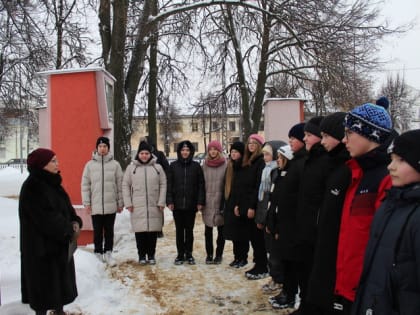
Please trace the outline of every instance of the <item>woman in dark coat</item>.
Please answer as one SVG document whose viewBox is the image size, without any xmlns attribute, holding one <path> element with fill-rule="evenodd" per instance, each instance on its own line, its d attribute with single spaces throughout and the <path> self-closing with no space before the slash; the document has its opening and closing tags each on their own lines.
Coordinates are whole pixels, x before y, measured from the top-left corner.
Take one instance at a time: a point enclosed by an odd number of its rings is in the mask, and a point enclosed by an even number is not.
<svg viewBox="0 0 420 315">
<path fill-rule="evenodd" d="M 81 218 L 77 216 L 68 196 L 61 184 L 62 179 L 59 173 L 57 160 L 54 152 L 48 149 L 39 148 L 29 154 L 27 161 L 29 176 L 23 184 L 20 194 L 19 205 L 21 265 L 21 290 L 23 303 L 29 303 L 31 308 L 35 310 L 37 315 L 46 315 L 48 310 L 54 310 L 54 314 L 64 314 L 63 306 L 72 302 L 77 297 L 77 293 L 73 255 L 82 224 Z"/>
</svg>

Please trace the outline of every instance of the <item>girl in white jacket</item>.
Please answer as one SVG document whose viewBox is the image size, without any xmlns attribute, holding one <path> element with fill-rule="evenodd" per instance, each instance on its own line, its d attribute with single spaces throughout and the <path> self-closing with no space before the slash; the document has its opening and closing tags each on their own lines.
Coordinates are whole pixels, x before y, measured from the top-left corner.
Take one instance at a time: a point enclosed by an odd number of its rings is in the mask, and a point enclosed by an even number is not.
<svg viewBox="0 0 420 315">
<path fill-rule="evenodd" d="M 123 180 L 123 193 L 124 205 L 130 213 L 131 217 L 131 224 L 135 235 L 139 259 L 139 263 L 143 265 L 156 263 L 155 256 L 156 245 L 158 232 L 162 231 L 163 221 L 163 217 L 162 213 L 165 207 L 166 195 L 166 175 L 161 165 L 157 164 L 155 159 L 151 153 L 152 149 L 150 145 L 144 141 L 140 142 L 138 151 L 134 161 L 126 169 Z"/>
</svg>

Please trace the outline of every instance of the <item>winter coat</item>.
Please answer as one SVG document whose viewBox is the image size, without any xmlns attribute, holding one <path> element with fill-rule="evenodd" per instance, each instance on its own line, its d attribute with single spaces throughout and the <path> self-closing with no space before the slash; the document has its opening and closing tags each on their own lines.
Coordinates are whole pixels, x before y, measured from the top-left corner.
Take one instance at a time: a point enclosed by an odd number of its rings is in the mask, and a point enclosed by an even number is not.
<svg viewBox="0 0 420 315">
<path fill-rule="evenodd" d="M 206 200 L 206 204 L 202 211 L 203 223 L 207 226 L 211 227 L 223 225 L 223 215 L 221 212 L 221 201 L 223 197 L 224 189 L 224 176 L 226 169 L 227 164 L 225 159 L 224 163 L 214 167 L 207 165 L 206 160 L 202 166 L 205 182 Z"/>
<path fill-rule="evenodd" d="M 257 224 L 261 224 L 265 225 L 266 223 L 268 208 L 268 204 L 270 197 L 270 192 L 263 192 L 261 197 L 260 195 L 259 197 L 255 217 L 255 221 Z M 277 150 L 280 147 L 287 144 L 286 143 L 282 141 L 267 141 L 263 146 L 263 147 L 267 145 L 268 143 L 271 147 L 273 152 L 273 161 L 275 164 L 278 156 Z"/>
<path fill-rule="evenodd" d="M 161 165 L 156 164 L 156 159 L 154 158 L 147 163 L 143 164 L 135 159 L 126 169 L 122 182 L 124 205 L 126 207 L 133 207 L 133 212 L 130 213 L 131 226 L 134 232 L 145 232 L 162 231 L 163 221 L 162 211 L 158 207 L 165 207 L 166 191 L 167 184 L 165 173 Z"/>
<path fill-rule="evenodd" d="M 307 155 L 302 160 L 301 178 L 298 198 L 299 202 L 296 215 L 297 225 L 297 242 L 300 258 L 304 260 L 313 258 L 313 248 L 315 244 L 317 231 L 318 218 L 325 191 L 326 182 L 330 169 L 330 159 L 327 153 L 321 143 L 316 143 L 311 148 Z"/>
<path fill-rule="evenodd" d="M 170 164 L 167 175 L 167 192 L 166 201 L 167 205 L 174 204 L 174 210 L 182 210 L 197 211 L 197 205 L 205 205 L 205 182 L 202 168 L 198 162 L 193 161 L 193 158 L 195 150 L 193 145 L 188 141 L 179 143 L 177 151 L 178 159 Z M 190 149 L 190 155 L 187 159 L 183 159 L 180 153 L 182 148 L 180 144 L 187 143 Z"/>
<path fill-rule="evenodd" d="M 319 306 L 325 310 L 332 309 L 334 299 L 335 273 L 335 269 L 337 253 L 338 238 L 340 226 L 342 209 L 346 192 L 350 182 L 350 170 L 345 163 L 350 157 L 348 152 L 343 143 L 341 143 L 328 153 L 331 159 L 330 162 L 331 171 L 326 183 L 326 187 L 322 205 L 319 216 L 317 238 L 312 271 L 308 285 L 307 300 L 311 303 Z"/>
<path fill-rule="evenodd" d="M 267 218 L 267 225 L 272 235 L 279 233 L 279 240 L 274 240 L 272 246 L 281 252 L 281 256 L 286 260 L 297 261 L 297 247 L 296 243 L 297 235 L 296 236 L 297 228 L 296 216 L 298 204 L 298 194 L 301 177 L 301 169 L 303 160 L 306 155 L 306 150 L 303 148 L 295 153 L 293 159 L 287 162 L 286 167 L 282 170 L 278 170 L 277 173 L 273 171 L 273 178 L 274 186 L 270 198 L 270 203 Z"/>
<path fill-rule="evenodd" d="M 255 225 L 254 219 L 249 219 L 247 216 L 248 209 L 256 209 L 258 200 L 258 190 L 260 182 L 262 169 L 264 168 L 264 161 L 261 154 L 249 166 L 235 165 L 234 169 L 234 173 L 231 190 L 229 198 L 225 201 L 224 220 L 225 218 L 224 233 L 225 239 L 236 241 L 244 241 L 250 239 L 250 233 L 249 232 L 252 225 Z M 240 216 L 238 217 L 234 215 L 234 211 L 235 205 L 239 207 Z"/>
<path fill-rule="evenodd" d="M 116 213 L 118 207 L 123 207 L 122 188 L 122 183 L 123 173 L 120 164 L 114 160 L 112 154 L 109 153 L 103 157 L 96 152 L 93 157 L 85 166 L 83 172 L 81 185 L 82 197 L 82 203 L 86 206 L 91 206 L 92 215 L 100 215 Z"/>
<path fill-rule="evenodd" d="M 343 297 L 350 301 L 354 301 L 356 290 L 361 274 L 363 263 L 363 259 L 369 235 L 370 228 L 374 213 L 376 212 L 385 196 L 385 191 L 391 187 L 391 180 L 388 174 L 387 166 L 389 163 L 389 157 L 383 150 L 377 148 L 359 157 L 351 159 L 346 163 L 349 167 L 351 171 L 351 182 L 347 190 L 343 206 L 340 228 L 337 253 L 335 294 Z"/>
<path fill-rule="evenodd" d="M 82 221 L 76 214 L 67 194 L 61 185 L 61 176 L 43 170 L 33 169 L 23 184 L 21 189 L 19 201 L 20 237 L 21 265 L 21 290 L 23 303 L 29 303 L 32 309 L 37 310 L 53 309 L 71 303 L 77 296 L 74 261 L 71 253 L 69 257 L 69 243 L 73 236 L 73 222 L 78 222 L 82 227 Z"/>
<path fill-rule="evenodd" d="M 352 311 L 353 315 L 377 314 L 384 315 L 409 315 L 420 314 L 420 183 L 400 188 L 393 187 L 374 217 L 371 228 L 370 236 L 365 255 L 363 270 L 356 298 Z"/>
</svg>

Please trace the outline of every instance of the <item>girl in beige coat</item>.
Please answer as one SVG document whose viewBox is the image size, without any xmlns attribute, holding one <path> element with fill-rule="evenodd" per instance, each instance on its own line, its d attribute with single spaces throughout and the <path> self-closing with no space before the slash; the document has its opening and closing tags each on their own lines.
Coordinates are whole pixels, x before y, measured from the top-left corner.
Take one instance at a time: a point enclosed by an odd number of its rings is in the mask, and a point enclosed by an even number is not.
<svg viewBox="0 0 420 315">
<path fill-rule="evenodd" d="M 162 231 L 163 221 L 163 217 L 162 213 L 165 207 L 166 193 L 166 175 L 161 165 L 156 164 L 156 160 L 151 153 L 152 147 L 143 140 L 140 144 L 135 160 L 126 169 L 123 180 L 123 194 L 124 204 L 130 213 L 132 229 L 135 233 L 136 242 L 138 251 L 139 263 L 143 265 L 147 263 L 151 264 L 155 264 L 155 251 L 158 232 Z"/>
<path fill-rule="evenodd" d="M 206 264 L 220 264 L 222 260 L 222 256 L 224 248 L 225 242 L 223 235 L 223 215 L 221 212 L 221 202 L 223 197 L 224 187 L 224 177 L 227 163 L 225 158 L 222 153 L 222 146 L 219 141 L 215 140 L 209 143 L 205 161 L 202 167 L 205 180 L 206 196 L 206 204 L 202 211 L 202 215 L 205 226 L 205 241 L 207 257 L 206 258 Z M 217 227 L 217 231 L 218 233 L 216 243 L 217 244 L 214 260 L 213 257 L 214 250 L 213 243 L 213 227 Z"/>
</svg>

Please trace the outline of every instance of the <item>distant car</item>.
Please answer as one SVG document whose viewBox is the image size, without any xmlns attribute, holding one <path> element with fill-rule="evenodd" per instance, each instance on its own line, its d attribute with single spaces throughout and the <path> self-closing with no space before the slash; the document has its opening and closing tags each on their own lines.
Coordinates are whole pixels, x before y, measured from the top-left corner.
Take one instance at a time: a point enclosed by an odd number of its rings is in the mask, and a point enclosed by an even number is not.
<svg viewBox="0 0 420 315">
<path fill-rule="evenodd" d="M 11 159 L 5 162 L 1 163 L 1 164 L 9 166 L 9 165 L 13 165 L 26 164 L 27 162 L 28 161 L 24 158 L 20 159 L 22 158 L 15 158 Z"/>
</svg>

